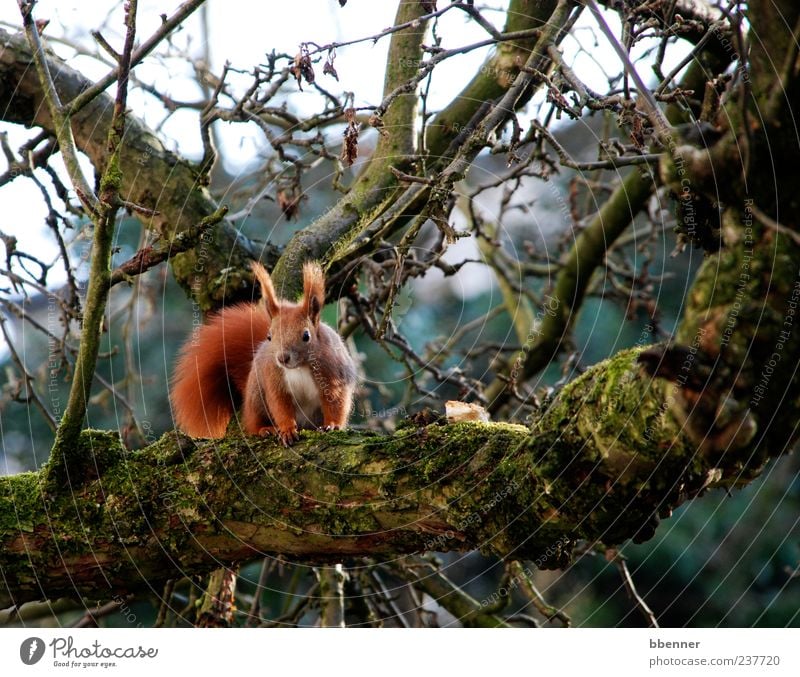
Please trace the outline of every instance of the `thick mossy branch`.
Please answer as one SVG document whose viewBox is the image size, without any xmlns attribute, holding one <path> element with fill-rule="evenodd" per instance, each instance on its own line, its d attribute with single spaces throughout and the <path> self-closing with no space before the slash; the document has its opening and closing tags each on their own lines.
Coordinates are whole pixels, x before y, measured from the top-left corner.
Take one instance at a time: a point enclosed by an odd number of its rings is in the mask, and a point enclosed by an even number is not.
<svg viewBox="0 0 800 677">
<path fill-rule="evenodd" d="M 80 435 L 66 489 L 43 472 L 0 478 L 0 606 L 63 596 L 101 600 L 136 591 L 159 589 L 165 580 L 203 573 L 268 554 L 306 562 L 339 562 L 350 556 L 391 557 L 402 553 L 477 549 L 512 559 L 532 559 L 551 569 L 566 564 L 578 539 L 614 544 L 651 537 L 660 517 L 710 487 L 743 485 L 758 475 L 766 460 L 785 452 L 794 441 L 800 401 L 800 379 L 794 366 L 800 361 L 800 246 L 790 236 L 759 220 L 753 206 L 771 214 L 770 194 L 779 194 L 787 207 L 797 200 L 797 177 L 788 169 L 779 177 L 762 176 L 723 209 L 723 249 L 707 258 L 689 294 L 675 346 L 626 350 L 592 367 L 543 405 L 527 426 L 503 424 L 403 425 L 391 437 L 356 431 L 305 433 L 297 446 L 287 450 L 270 440 L 231 436 L 221 441 L 200 442 L 170 433 L 140 452 L 125 452 L 116 433 L 85 431 Z M 197 223 L 214 208 L 196 182 L 194 169 L 169 155 L 148 132 L 131 121 L 122 152 L 123 191 L 130 200 L 162 209 L 161 223 Z M 3 33 L 0 70 L 7 119 L 49 127 L 28 55 L 20 38 Z M 753 119 L 767 121 L 746 140 L 753 159 L 777 145 L 785 155 L 796 150 L 780 108 L 769 97 L 756 101 Z M 92 126 L 112 113 L 107 98 L 99 98 L 75 121 L 74 136 L 99 167 L 105 167 L 103 124 Z M 56 84 L 70 100 L 85 81 L 53 59 Z M 752 0 L 750 17 L 760 36 L 789 28 L 771 25 L 764 1 Z M 755 58 L 752 82 L 768 82 L 767 63 L 783 63 L 779 58 Z M 612 205 L 629 221 L 636 203 L 633 192 Z M 208 257 L 220 253 L 228 265 L 244 269 L 228 257 L 233 242 L 209 248 Z M 780 225 L 797 231 L 797 210 L 783 210 Z M 608 223 L 584 251 L 603 252 Z M 580 290 L 585 269 L 579 269 L 567 290 Z M 785 10 L 795 26 L 799 10 L 785 0 Z M 191 279 L 196 261 L 185 259 L 184 279 Z M 164 196 L 153 192 L 153 186 L 170 185 Z M 565 306 L 574 306 L 575 297 L 564 292 Z"/>
<path fill-rule="evenodd" d="M 568 387 L 541 414 L 532 428 L 506 424 L 402 425 L 392 437 L 363 432 L 305 433 L 297 446 L 287 450 L 268 439 L 230 437 L 220 442 L 200 442 L 170 434 L 141 452 L 125 452 L 115 434 L 87 430 L 81 435 L 81 457 L 91 458 L 68 489 L 48 484 L 37 472 L 0 478 L 0 605 L 76 594 L 98 600 L 159 585 L 166 579 L 197 574 L 271 553 L 306 562 L 339 561 L 350 556 L 386 556 L 416 552 L 478 549 L 506 557 L 538 559 L 546 567 L 564 566 L 577 539 L 600 539 L 609 544 L 651 536 L 660 515 L 709 486 L 739 481 L 746 453 L 718 459 L 699 455 L 670 410 L 659 406 L 670 384 L 647 377 L 636 362 L 638 351 L 626 351 L 592 369 Z"/>
<path fill-rule="evenodd" d="M 34 472 L 0 479 L 0 605 L 69 595 L 103 599 L 160 585 L 166 579 L 202 573 L 270 553 L 305 562 L 340 561 L 351 556 L 387 557 L 411 552 L 479 549 L 505 558 L 538 560 L 544 567 L 564 566 L 577 539 L 615 544 L 652 537 L 659 520 L 682 502 L 716 486 L 742 486 L 757 476 L 768 458 L 783 453 L 794 440 L 800 397 L 800 380 L 792 366 L 800 360 L 800 323 L 795 312 L 800 298 L 800 248 L 794 240 L 752 220 L 749 214 L 728 210 L 725 226 L 728 248 L 708 258 L 689 297 L 678 343 L 656 368 L 673 373 L 671 379 L 650 376 L 641 363 L 645 348 L 626 350 L 588 370 L 546 403 L 527 427 L 507 424 L 404 425 L 391 437 L 362 432 L 305 433 L 299 445 L 287 450 L 268 440 L 232 436 L 220 442 L 199 442 L 170 434 L 141 452 L 125 453 L 116 434 L 87 431 L 80 437 L 82 467 L 69 469 L 74 486 L 65 489 Z M 669 367 L 671 353 L 684 360 Z"/>
<path fill-rule="evenodd" d="M 427 22 L 419 19 L 426 14 L 424 4 L 415 0 L 401 0 L 396 17 L 395 26 L 408 22 L 416 22 L 415 27 L 393 34 L 387 58 L 384 80 L 383 97 L 387 96 L 398 88 L 412 81 L 417 74 L 423 53 L 422 48 L 427 29 Z M 391 104 L 382 118 L 382 132 L 370 162 L 378 159 L 392 159 L 402 170 L 416 150 L 415 135 L 415 127 L 418 105 L 416 86 L 412 86 L 406 94 L 400 94 Z"/>
<path fill-rule="evenodd" d="M 200 184 L 196 167 L 167 150 L 152 131 L 133 116 L 128 115 L 119 155 L 120 193 L 125 200 L 158 212 L 147 220 L 147 226 L 167 240 L 199 223 L 218 209 L 207 190 Z M 195 298 L 203 311 L 215 308 L 225 300 L 248 297 L 251 284 L 249 261 L 260 254 L 249 241 L 239 235 L 230 223 L 222 222 L 201 246 L 172 258 L 174 278 Z M 0 107 L 4 121 L 40 127 L 51 132 L 55 131 L 33 63 L 33 58 L 23 35 L 12 34 L 0 29 Z M 107 142 L 115 101 L 107 94 L 101 94 L 70 118 L 73 137 L 78 148 L 88 156 L 100 176 L 109 162 Z M 48 55 L 47 64 L 61 101 L 68 102 L 92 85 L 91 81 L 53 55 Z M 270 248 L 262 256 L 268 265 L 276 259 L 276 252 Z"/>
</svg>

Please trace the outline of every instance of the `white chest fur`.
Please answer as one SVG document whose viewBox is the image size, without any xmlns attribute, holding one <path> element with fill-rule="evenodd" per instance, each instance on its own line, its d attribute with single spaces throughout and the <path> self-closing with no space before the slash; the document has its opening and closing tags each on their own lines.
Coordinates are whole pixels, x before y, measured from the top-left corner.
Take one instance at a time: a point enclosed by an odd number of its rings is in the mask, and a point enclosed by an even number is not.
<svg viewBox="0 0 800 677">
<path fill-rule="evenodd" d="M 291 369 L 282 369 L 283 375 L 287 390 L 291 395 L 294 401 L 297 422 L 299 427 L 305 427 L 309 425 L 317 425 L 321 406 L 321 398 L 318 386 L 308 366 Z"/>
</svg>

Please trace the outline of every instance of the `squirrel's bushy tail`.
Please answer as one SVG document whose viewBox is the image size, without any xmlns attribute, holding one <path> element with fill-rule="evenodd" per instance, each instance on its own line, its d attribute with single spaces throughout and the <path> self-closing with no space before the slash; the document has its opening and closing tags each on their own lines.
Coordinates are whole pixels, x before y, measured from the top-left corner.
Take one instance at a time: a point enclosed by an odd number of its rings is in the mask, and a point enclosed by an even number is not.
<svg viewBox="0 0 800 677">
<path fill-rule="evenodd" d="M 213 316 L 195 332 L 182 348 L 174 372 L 171 390 L 171 399 L 176 426 L 193 437 L 214 438 L 223 437 L 231 417 L 241 403 L 255 352 L 268 335 L 270 322 L 263 308 L 253 304 L 242 304 L 227 308 Z"/>
</svg>

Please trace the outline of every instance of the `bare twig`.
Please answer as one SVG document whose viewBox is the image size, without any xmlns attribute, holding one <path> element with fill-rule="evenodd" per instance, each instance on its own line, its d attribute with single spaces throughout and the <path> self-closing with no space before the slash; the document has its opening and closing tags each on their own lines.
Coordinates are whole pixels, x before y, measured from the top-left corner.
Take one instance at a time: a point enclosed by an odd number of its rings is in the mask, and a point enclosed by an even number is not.
<svg viewBox="0 0 800 677">
<path fill-rule="evenodd" d="M 341 564 L 337 564 L 332 567 L 314 569 L 319 583 L 320 607 L 320 626 L 325 627 L 345 627 L 344 590 L 344 585 L 346 574 Z"/>
<path fill-rule="evenodd" d="M 205 218 L 197 225 L 180 232 L 171 242 L 154 244 L 143 248 L 136 252 L 133 257 L 119 265 L 111 274 L 110 281 L 110 287 L 147 271 L 165 261 L 196 246 L 208 233 L 212 228 L 223 220 L 229 209 L 225 206 L 221 206 L 217 211 Z"/>
<path fill-rule="evenodd" d="M 18 0 L 26 36 L 32 52 L 38 76 L 49 112 L 52 118 L 61 153 L 70 179 L 82 204 L 91 215 L 98 211 L 98 200 L 84 175 L 79 163 L 75 144 L 69 122 L 69 116 L 62 104 L 50 72 L 38 28 L 33 17 L 34 0 Z"/>
<path fill-rule="evenodd" d="M 558 619 L 564 627 L 568 627 L 572 625 L 571 618 L 561 610 L 547 603 L 528 575 L 527 571 L 519 561 L 510 563 L 510 571 L 515 580 L 519 581 L 521 590 L 537 610 L 550 621 Z"/>
<path fill-rule="evenodd" d="M 98 620 L 113 614 L 119 609 L 121 605 L 133 599 L 132 594 L 126 598 L 119 598 L 111 601 L 101 606 L 91 609 L 87 609 L 85 614 L 75 622 L 70 626 L 74 628 L 93 627 L 98 627 Z"/>
<path fill-rule="evenodd" d="M 626 558 L 620 554 L 618 550 L 612 548 L 605 551 L 605 555 L 606 559 L 614 564 L 618 570 L 622 578 L 623 584 L 629 596 L 634 602 L 645 618 L 649 626 L 655 628 L 660 627 L 653 612 L 638 592 L 627 566 Z"/>
<path fill-rule="evenodd" d="M 499 616 L 485 610 L 480 603 L 465 592 L 440 571 L 438 566 L 427 559 L 416 557 L 410 557 L 402 561 L 393 562 L 389 566 L 393 573 L 425 593 L 454 616 L 465 626 L 484 627 L 508 627 L 506 621 Z"/>
<path fill-rule="evenodd" d="M 793 230 L 777 222 L 762 211 L 758 206 L 753 203 L 747 206 L 759 222 L 763 225 L 785 236 L 790 238 L 795 242 L 800 244 L 800 234 Z"/>
<path fill-rule="evenodd" d="M 623 65 L 625 73 L 631 77 L 641 97 L 642 102 L 655 129 L 657 136 L 665 145 L 669 145 L 670 140 L 674 138 L 674 130 L 658 105 L 652 93 L 645 84 L 632 63 L 625 48 L 620 44 L 608 25 L 594 0 L 583 0 L 583 2 L 590 10 L 599 27 L 610 43 Z"/>
<path fill-rule="evenodd" d="M 126 64 L 122 64 L 122 58 L 119 66 L 101 78 L 93 85 L 85 90 L 66 105 L 64 113 L 68 116 L 74 114 L 95 98 L 116 80 L 118 80 L 124 69 L 129 72 L 132 67 L 139 63 L 154 50 L 153 49 L 205 2 L 205 0 L 186 0 L 169 18 L 165 17 L 163 23 L 153 35 L 131 54 Z"/>
<path fill-rule="evenodd" d="M 57 422 L 47 407 L 36 392 L 34 385 L 35 379 L 33 375 L 29 373 L 22 359 L 19 355 L 9 334 L 6 327 L 6 317 L 0 312 L 0 330 L 5 340 L 6 346 L 13 361 L 19 371 L 24 382 L 24 395 L 15 394 L 15 399 L 28 403 L 32 402 L 40 412 L 45 421 L 51 430 L 55 431 L 57 427 Z M 13 387 L 10 382 L 6 387 Z"/>
<path fill-rule="evenodd" d="M 83 425 L 92 381 L 98 356 L 101 330 L 110 288 L 110 269 L 113 235 L 119 203 L 119 191 L 122 179 L 119 161 L 120 149 L 124 133 L 129 73 L 135 36 L 137 0 L 128 0 L 125 17 L 126 35 L 119 67 L 119 78 L 112 119 L 108 134 L 108 163 L 100 181 L 100 196 L 92 215 L 95 226 L 93 240 L 89 282 L 86 298 L 81 338 L 73 380 L 64 414 L 58 428 L 51 458 L 50 468 L 61 480 L 69 478 L 67 457 L 75 452 L 77 438 Z M 32 32 L 37 33 L 30 10 L 22 13 L 33 27 Z M 50 76 L 44 64 L 44 79 Z M 61 144 L 62 154 L 65 147 Z"/>
<path fill-rule="evenodd" d="M 154 627 L 163 627 L 170 609 L 171 600 L 175 585 L 175 579 L 170 579 L 165 584 L 157 617 L 155 622 Z"/>
<path fill-rule="evenodd" d="M 260 619 L 261 611 L 261 602 L 266 583 L 270 573 L 274 568 L 277 562 L 276 558 L 264 558 L 260 569 L 259 578 L 257 582 L 246 623 L 247 626 L 253 626 L 257 625 Z"/>
</svg>

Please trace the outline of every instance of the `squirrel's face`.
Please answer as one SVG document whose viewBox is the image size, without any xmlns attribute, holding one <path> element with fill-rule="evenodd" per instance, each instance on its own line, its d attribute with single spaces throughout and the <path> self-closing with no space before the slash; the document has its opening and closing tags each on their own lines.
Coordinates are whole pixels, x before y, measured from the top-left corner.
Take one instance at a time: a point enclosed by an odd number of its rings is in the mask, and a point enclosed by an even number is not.
<svg viewBox="0 0 800 677">
<path fill-rule="evenodd" d="M 315 263 L 307 262 L 303 267 L 303 297 L 296 303 L 278 300 L 270 277 L 261 264 L 253 263 L 253 271 L 260 284 L 262 292 L 262 306 L 266 314 L 270 319 L 270 329 L 266 344 L 268 353 L 273 356 L 279 368 L 292 369 L 309 365 L 309 357 L 318 350 L 320 316 L 325 297 L 325 281 L 321 267 Z"/>
<path fill-rule="evenodd" d="M 317 349 L 318 333 L 318 328 L 307 314 L 302 306 L 294 307 L 283 305 L 280 312 L 273 317 L 267 340 L 269 344 L 269 349 L 279 367 L 287 369 L 293 369 L 309 365 L 309 356 Z"/>
</svg>

